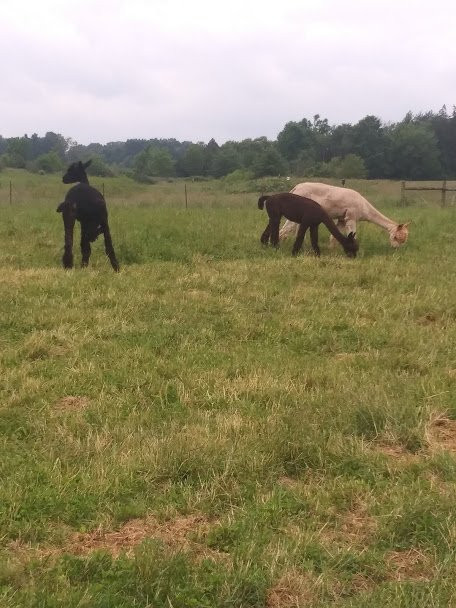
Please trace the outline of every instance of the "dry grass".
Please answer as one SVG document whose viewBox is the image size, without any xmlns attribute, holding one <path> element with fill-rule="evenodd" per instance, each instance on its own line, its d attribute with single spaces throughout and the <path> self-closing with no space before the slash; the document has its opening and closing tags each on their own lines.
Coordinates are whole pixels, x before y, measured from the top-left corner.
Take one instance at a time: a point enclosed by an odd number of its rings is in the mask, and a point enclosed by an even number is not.
<svg viewBox="0 0 456 608">
<path fill-rule="evenodd" d="M 55 404 L 54 409 L 58 412 L 65 412 L 80 411 L 85 409 L 89 404 L 89 398 L 82 396 L 69 396 L 71 395 L 60 398 Z"/>
<path fill-rule="evenodd" d="M 450 419 L 444 414 L 435 414 L 427 424 L 425 433 L 428 444 L 431 451 L 440 450 L 446 450 L 450 452 L 456 452 L 456 420 Z"/>
<path fill-rule="evenodd" d="M 387 554 L 386 558 L 389 571 L 389 576 L 391 580 L 402 582 L 407 581 L 430 581 L 433 577 L 435 563 L 433 557 L 430 556 L 417 549 L 411 549 L 406 551 L 393 551 Z"/>
<path fill-rule="evenodd" d="M 390 458 L 396 465 L 405 466 L 419 462 L 422 455 L 410 452 L 406 447 L 400 444 L 392 442 L 385 442 L 379 441 L 374 443 L 373 448 L 376 451 Z"/>
<path fill-rule="evenodd" d="M 193 514 L 186 516 L 179 516 L 167 521 L 160 521 L 151 516 L 129 520 L 115 530 L 100 528 L 90 532 L 71 533 L 67 539 L 59 546 L 40 545 L 36 546 L 18 541 L 9 542 L 8 549 L 11 554 L 24 560 L 34 558 L 56 557 L 65 554 L 84 556 L 89 555 L 95 551 L 104 551 L 117 558 L 121 553 L 131 556 L 139 545 L 147 540 L 158 540 L 174 552 L 184 552 L 200 558 L 207 557 L 220 559 L 220 554 L 208 548 L 202 541 L 213 524 L 205 516 Z"/>
<path fill-rule="evenodd" d="M 266 608 L 305 608 L 314 604 L 319 594 L 319 579 L 310 573 L 301 573 L 293 570 L 283 574 L 280 578 L 267 593 Z"/>
</svg>

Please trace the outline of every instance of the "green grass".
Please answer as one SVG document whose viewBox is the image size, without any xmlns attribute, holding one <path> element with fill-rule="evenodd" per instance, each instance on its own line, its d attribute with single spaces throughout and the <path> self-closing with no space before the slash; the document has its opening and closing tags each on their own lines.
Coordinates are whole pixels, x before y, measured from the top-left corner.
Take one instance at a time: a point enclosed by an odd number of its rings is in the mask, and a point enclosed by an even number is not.
<svg viewBox="0 0 456 608">
<path fill-rule="evenodd" d="M 413 221 L 407 246 L 391 250 L 386 233 L 372 225 L 359 225 L 360 257 L 353 261 L 328 248 L 326 230 L 321 228 L 322 258 L 290 256 L 291 242 L 276 251 L 261 248 L 258 241 L 267 217 L 256 209 L 256 192 L 228 192 L 220 182 L 188 183 L 189 208 L 185 210 L 182 181 L 144 186 L 119 178 L 105 181 L 114 243 L 123 270 L 113 274 L 99 241 L 95 244 L 89 269 L 66 272 L 59 267 L 64 233 L 55 207 L 66 191 L 57 178 L 14 172 L 13 177 L 24 198 L 13 205 L 1 204 L 0 235 L 0 601 L 1 607 L 154 607 L 428 606 L 454 606 L 456 462 L 452 442 L 456 416 L 456 309 L 454 208 L 440 209 L 431 200 L 400 209 L 398 183 L 355 183 L 387 216 Z M 0 192 L 11 174 L 0 173 Z"/>
</svg>

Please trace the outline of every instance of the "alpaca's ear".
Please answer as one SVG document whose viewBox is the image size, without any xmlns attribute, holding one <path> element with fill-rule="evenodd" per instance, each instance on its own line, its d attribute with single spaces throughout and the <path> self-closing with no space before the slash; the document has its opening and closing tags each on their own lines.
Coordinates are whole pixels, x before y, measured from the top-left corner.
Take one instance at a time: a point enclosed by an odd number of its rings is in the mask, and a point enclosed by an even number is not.
<svg viewBox="0 0 456 608">
<path fill-rule="evenodd" d="M 356 235 L 356 232 L 351 232 L 348 234 L 348 238 L 355 239 Z"/>
<path fill-rule="evenodd" d="M 83 168 L 87 168 L 91 165 L 92 161 L 90 158 L 87 162 L 85 162 L 83 166 L 85 167 Z"/>
</svg>

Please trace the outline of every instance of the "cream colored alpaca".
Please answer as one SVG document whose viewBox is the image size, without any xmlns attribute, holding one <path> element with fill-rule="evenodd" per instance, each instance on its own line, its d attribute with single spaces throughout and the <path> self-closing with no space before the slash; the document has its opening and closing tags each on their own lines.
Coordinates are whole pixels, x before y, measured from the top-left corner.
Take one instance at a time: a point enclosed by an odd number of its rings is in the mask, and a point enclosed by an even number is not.
<svg viewBox="0 0 456 608">
<path fill-rule="evenodd" d="M 361 221 L 367 221 L 377 224 L 389 233 L 391 246 L 398 247 L 406 242 L 408 237 L 408 227 L 409 223 L 399 224 L 388 218 L 377 210 L 359 193 L 350 189 L 319 183 L 306 182 L 296 185 L 291 191 L 292 193 L 312 199 L 321 205 L 332 219 L 336 219 L 339 230 L 356 233 L 356 222 Z M 287 220 L 280 231 L 279 238 L 284 239 L 292 233 L 296 233 L 298 225 Z M 336 241 L 331 237 L 332 245 Z"/>
</svg>

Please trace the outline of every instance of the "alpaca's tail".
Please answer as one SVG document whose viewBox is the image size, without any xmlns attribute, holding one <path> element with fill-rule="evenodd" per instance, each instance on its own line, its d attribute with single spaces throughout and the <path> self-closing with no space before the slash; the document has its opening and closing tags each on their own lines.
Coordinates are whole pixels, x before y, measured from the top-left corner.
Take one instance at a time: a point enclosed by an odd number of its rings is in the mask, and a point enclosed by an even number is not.
<svg viewBox="0 0 456 608">
<path fill-rule="evenodd" d="M 258 200 L 258 207 L 261 211 L 262 210 L 264 209 L 264 204 L 269 198 L 269 196 L 265 195 L 261 196 L 260 196 Z"/>
<path fill-rule="evenodd" d="M 61 202 L 63 203 L 60 203 L 56 210 L 58 212 L 63 212 L 64 207 L 65 203 L 66 202 Z"/>
</svg>

